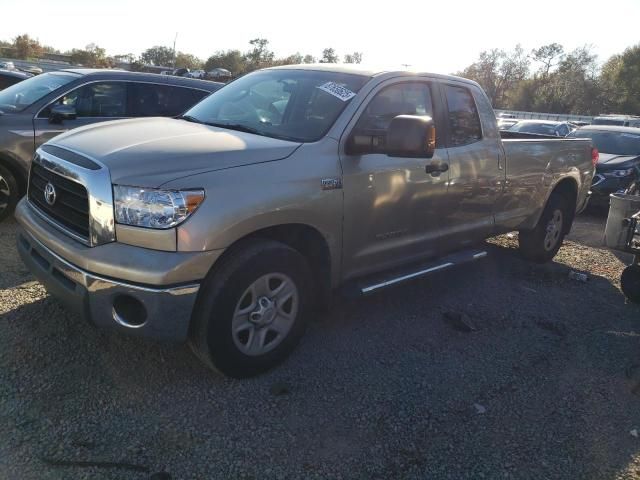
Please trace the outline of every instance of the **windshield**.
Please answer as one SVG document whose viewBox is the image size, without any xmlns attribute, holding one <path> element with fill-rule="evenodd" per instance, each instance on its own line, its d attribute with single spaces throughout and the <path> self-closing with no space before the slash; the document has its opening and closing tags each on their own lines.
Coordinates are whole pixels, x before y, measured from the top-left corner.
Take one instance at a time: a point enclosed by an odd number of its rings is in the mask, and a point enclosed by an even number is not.
<svg viewBox="0 0 640 480">
<path fill-rule="evenodd" d="M 9 112 L 18 112 L 25 109 L 51 92 L 79 77 L 75 74 L 64 72 L 50 72 L 34 77 L 30 78 L 5 89 L 0 92 L 0 111 Z"/>
<path fill-rule="evenodd" d="M 554 124 L 537 123 L 523 122 L 519 122 L 509 129 L 512 131 L 527 133 L 537 134 L 552 135 L 556 136 L 556 125 Z"/>
<path fill-rule="evenodd" d="M 640 155 L 640 134 L 636 134 L 621 132 L 609 132 L 582 130 L 578 130 L 571 133 L 568 137 L 577 138 L 590 138 L 599 152 L 608 154 L 623 155 Z"/>
<path fill-rule="evenodd" d="M 365 76 L 330 72 L 282 69 L 262 71 L 250 74 L 231 83 L 207 98 L 185 113 L 184 118 L 208 124 L 248 131 L 261 135 L 302 142 L 318 141 L 326 133 L 342 111 L 369 78 Z"/>
</svg>

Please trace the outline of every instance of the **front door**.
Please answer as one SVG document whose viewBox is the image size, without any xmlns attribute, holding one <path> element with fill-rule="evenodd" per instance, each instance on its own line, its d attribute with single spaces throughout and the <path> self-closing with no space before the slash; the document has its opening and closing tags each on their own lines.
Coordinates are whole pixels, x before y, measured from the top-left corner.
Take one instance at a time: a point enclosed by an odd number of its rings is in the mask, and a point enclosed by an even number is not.
<svg viewBox="0 0 640 480">
<path fill-rule="evenodd" d="M 102 121 L 119 119 L 127 117 L 127 101 L 128 91 L 127 82 L 118 82 L 100 81 L 86 84 L 78 87 L 59 98 L 46 107 L 34 118 L 35 148 L 61 133 L 74 128 Z M 58 123 L 51 123 L 50 118 L 51 107 L 57 104 L 64 104 L 75 108 L 77 117 L 73 120 L 64 120 Z"/>
<path fill-rule="evenodd" d="M 447 151 L 436 142 L 436 153 L 432 159 L 391 157 L 383 153 L 387 128 L 394 117 L 403 114 L 432 116 L 438 127 L 433 105 L 434 91 L 429 81 L 389 81 L 372 92 L 370 100 L 363 105 L 347 131 L 349 135 L 361 135 L 373 137 L 380 151 L 359 155 L 340 155 L 343 170 L 344 204 L 343 274 L 345 278 L 357 276 L 389 267 L 422 257 L 436 256 L 438 252 L 439 206 L 446 196 L 448 176 L 447 172 L 433 175 L 426 173 L 425 168 L 429 163 L 436 161 L 447 162 Z"/>
</svg>

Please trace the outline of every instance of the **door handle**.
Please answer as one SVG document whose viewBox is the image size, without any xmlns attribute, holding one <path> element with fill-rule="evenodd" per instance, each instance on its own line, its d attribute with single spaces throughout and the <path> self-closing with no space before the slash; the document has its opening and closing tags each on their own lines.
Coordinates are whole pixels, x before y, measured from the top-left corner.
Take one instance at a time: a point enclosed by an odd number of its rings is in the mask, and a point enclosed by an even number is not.
<svg viewBox="0 0 640 480">
<path fill-rule="evenodd" d="M 440 161 L 432 161 L 431 163 L 425 166 L 425 172 L 429 174 L 434 177 L 438 176 L 442 173 L 448 171 L 449 167 L 448 163 Z"/>
</svg>

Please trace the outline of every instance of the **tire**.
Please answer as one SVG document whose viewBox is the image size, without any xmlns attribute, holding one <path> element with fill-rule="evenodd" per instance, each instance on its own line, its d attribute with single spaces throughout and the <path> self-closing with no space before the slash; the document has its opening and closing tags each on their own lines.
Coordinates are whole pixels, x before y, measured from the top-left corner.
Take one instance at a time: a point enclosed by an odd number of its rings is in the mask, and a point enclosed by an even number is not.
<svg viewBox="0 0 640 480">
<path fill-rule="evenodd" d="M 640 304 L 640 265 L 631 265 L 626 267 L 621 276 L 621 287 L 624 294 L 631 302 Z"/>
<path fill-rule="evenodd" d="M 293 350 L 304 333 L 309 312 L 312 278 L 307 261 L 300 253 L 284 244 L 269 240 L 253 240 L 229 253 L 219 266 L 213 269 L 202 284 L 192 319 L 189 344 L 194 352 L 205 364 L 229 377 L 243 378 L 259 375 L 284 361 Z"/>
<path fill-rule="evenodd" d="M 523 230 L 519 232 L 519 249 L 524 258 L 537 263 L 544 263 L 550 261 L 554 258 L 561 246 L 567 231 L 569 231 L 571 214 L 568 202 L 564 196 L 556 193 L 552 193 L 542 214 L 535 228 L 531 230 Z"/>
<path fill-rule="evenodd" d="M 17 182 L 12 173 L 2 165 L 0 165 L 0 222 L 12 214 L 16 206 L 19 199 L 19 190 Z"/>
</svg>

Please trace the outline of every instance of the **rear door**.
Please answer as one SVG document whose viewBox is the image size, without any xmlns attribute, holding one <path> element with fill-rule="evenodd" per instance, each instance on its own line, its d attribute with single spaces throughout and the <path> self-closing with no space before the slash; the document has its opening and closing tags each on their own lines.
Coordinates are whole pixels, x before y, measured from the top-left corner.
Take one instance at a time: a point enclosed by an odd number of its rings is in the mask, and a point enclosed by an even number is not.
<svg viewBox="0 0 640 480">
<path fill-rule="evenodd" d="M 201 90 L 171 85 L 165 85 L 149 83 L 142 83 L 132 82 L 130 92 L 130 107 L 131 115 L 135 117 L 149 117 L 153 116 L 174 117 L 183 113 L 209 94 L 209 92 Z"/>
<path fill-rule="evenodd" d="M 36 148 L 45 142 L 65 131 L 82 126 L 98 122 L 126 118 L 128 114 L 128 82 L 116 81 L 97 81 L 81 85 L 60 97 L 40 111 L 34 119 L 35 141 Z M 75 107 L 77 117 L 73 120 L 65 120 L 59 123 L 52 124 L 49 119 L 52 106 L 59 104 Z"/>
<path fill-rule="evenodd" d="M 441 84 L 442 100 L 447 109 L 447 151 L 449 166 L 449 176 L 447 200 L 442 206 L 442 243 L 444 250 L 453 250 L 464 247 L 490 236 L 494 227 L 494 209 L 502 191 L 505 174 L 502 164 L 503 154 L 498 138 L 499 134 L 495 125 L 495 119 L 491 122 L 488 117 L 494 114 L 487 100 L 469 85 L 463 83 L 445 82 Z M 482 109 L 478 108 L 477 101 L 482 102 Z"/>
</svg>

